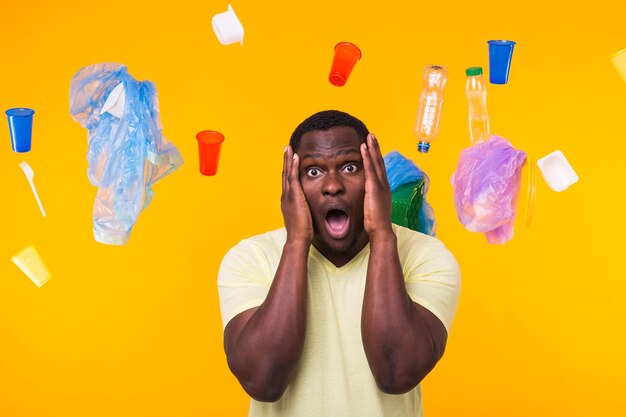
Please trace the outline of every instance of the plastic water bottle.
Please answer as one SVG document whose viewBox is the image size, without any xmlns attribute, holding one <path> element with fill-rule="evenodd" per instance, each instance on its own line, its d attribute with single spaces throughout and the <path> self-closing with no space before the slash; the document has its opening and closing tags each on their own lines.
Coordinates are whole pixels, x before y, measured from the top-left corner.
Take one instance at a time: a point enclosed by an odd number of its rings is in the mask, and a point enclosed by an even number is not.
<svg viewBox="0 0 626 417">
<path fill-rule="evenodd" d="M 430 147 L 430 143 L 435 139 L 438 133 L 442 106 L 443 102 L 443 92 L 447 79 L 447 71 L 444 67 L 432 65 L 428 65 L 425 69 L 423 77 L 423 89 L 421 93 L 419 106 L 416 123 L 414 131 L 418 141 L 418 151 L 422 153 L 427 153 Z"/>
<path fill-rule="evenodd" d="M 470 142 L 474 144 L 488 140 L 491 135 L 490 130 L 489 118 L 487 110 L 486 99 L 487 95 L 486 84 L 482 74 L 483 72 L 481 67 L 471 67 L 466 69 L 466 93 L 469 109 L 469 114 L 468 118 L 469 124 Z"/>
</svg>

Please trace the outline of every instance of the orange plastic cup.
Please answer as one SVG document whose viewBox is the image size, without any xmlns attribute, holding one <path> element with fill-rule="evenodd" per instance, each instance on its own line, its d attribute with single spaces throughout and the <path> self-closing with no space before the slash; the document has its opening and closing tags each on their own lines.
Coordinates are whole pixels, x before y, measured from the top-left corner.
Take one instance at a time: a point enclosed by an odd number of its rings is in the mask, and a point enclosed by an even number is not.
<svg viewBox="0 0 626 417">
<path fill-rule="evenodd" d="M 355 64 L 361 57 L 361 51 L 357 46 L 348 42 L 341 42 L 336 45 L 334 51 L 334 56 L 329 77 L 330 83 L 338 87 L 344 86 Z"/>
<path fill-rule="evenodd" d="M 198 143 L 199 151 L 200 171 L 202 175 L 211 176 L 215 175 L 217 171 L 221 147 L 224 140 L 224 135 L 216 131 L 207 130 L 199 132 L 196 136 Z"/>
</svg>

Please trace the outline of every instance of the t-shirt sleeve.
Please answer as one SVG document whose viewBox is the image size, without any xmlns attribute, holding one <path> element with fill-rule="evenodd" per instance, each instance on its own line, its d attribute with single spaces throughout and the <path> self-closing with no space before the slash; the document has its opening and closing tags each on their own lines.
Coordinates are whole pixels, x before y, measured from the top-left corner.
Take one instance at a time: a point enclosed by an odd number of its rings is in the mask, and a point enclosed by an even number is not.
<svg viewBox="0 0 626 417">
<path fill-rule="evenodd" d="M 251 308 L 261 305 L 268 294 L 272 279 L 269 268 L 268 262 L 264 254 L 256 244 L 249 241 L 244 240 L 231 249 L 222 260 L 218 274 L 218 288 L 223 330 L 230 320 L 239 314 Z"/>
<path fill-rule="evenodd" d="M 461 283 L 459 266 L 453 254 L 438 240 L 432 240 L 424 249 L 407 257 L 409 261 L 405 271 L 405 282 L 407 290 L 412 300 L 427 309 L 440 319 L 449 334 L 458 303 Z"/>
</svg>

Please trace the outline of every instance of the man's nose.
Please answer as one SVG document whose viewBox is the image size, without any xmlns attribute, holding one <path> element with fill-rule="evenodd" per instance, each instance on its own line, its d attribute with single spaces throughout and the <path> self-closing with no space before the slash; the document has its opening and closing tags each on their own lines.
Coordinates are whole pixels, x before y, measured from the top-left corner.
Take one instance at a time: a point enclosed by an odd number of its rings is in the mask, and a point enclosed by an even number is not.
<svg viewBox="0 0 626 417">
<path fill-rule="evenodd" d="M 338 173 L 330 172 L 325 175 L 322 191 L 324 195 L 340 195 L 345 192 L 345 188 L 343 183 Z"/>
</svg>

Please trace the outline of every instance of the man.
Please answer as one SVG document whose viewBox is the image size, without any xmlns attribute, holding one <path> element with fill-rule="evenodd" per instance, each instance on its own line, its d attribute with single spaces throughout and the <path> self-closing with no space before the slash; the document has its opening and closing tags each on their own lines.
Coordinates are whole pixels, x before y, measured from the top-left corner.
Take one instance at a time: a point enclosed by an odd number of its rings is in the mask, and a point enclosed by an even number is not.
<svg viewBox="0 0 626 417">
<path fill-rule="evenodd" d="M 251 398 L 250 416 L 422 416 L 420 383 L 442 356 L 458 300 L 460 281 L 458 266 L 453 256 L 438 239 L 391 224 L 391 194 L 378 141 L 360 120 L 340 111 L 323 111 L 308 118 L 296 128 L 284 153 L 281 206 L 286 227 L 242 241 L 227 253 L 221 265 L 218 279 L 226 355 L 230 368 Z"/>
</svg>

